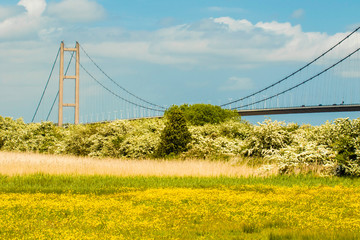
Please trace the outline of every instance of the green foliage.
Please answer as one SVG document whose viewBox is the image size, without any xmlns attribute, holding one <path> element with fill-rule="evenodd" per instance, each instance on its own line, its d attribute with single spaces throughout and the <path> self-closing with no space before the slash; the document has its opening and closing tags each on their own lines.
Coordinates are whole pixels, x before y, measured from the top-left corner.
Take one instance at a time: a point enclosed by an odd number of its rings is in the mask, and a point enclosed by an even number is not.
<svg viewBox="0 0 360 240">
<path fill-rule="evenodd" d="M 107 123 L 101 123 L 82 125 L 70 125 L 66 128 L 60 128 L 49 122 L 25 124 L 22 119 L 14 119 L 0 116 L 0 150 L 7 151 L 24 151 L 57 154 L 69 154 L 81 156 L 91 156 L 101 158 L 144 158 L 161 157 L 172 155 L 177 158 L 197 158 L 215 160 L 243 159 L 245 157 L 268 164 L 275 164 L 281 173 L 292 173 L 302 169 L 307 169 L 312 165 L 320 166 L 322 175 L 355 176 L 360 176 L 360 119 L 337 119 L 319 126 L 288 124 L 281 122 L 267 120 L 257 125 L 252 125 L 235 118 L 230 118 L 223 122 L 213 123 L 194 124 L 187 127 L 190 122 L 185 120 L 185 113 L 180 109 L 197 109 L 184 105 L 180 107 L 174 106 L 167 111 L 164 119 L 148 119 L 132 121 L 120 120 Z"/>
<path fill-rule="evenodd" d="M 68 127 L 68 137 L 65 142 L 65 153 L 69 153 L 74 155 L 98 157 L 106 157 L 119 158 L 123 157 L 132 158 L 148 158 L 154 154 L 157 145 L 159 141 L 160 129 L 163 128 L 162 120 L 154 119 L 148 120 L 126 121 L 120 120 L 108 123 L 95 124 L 72 126 Z"/>
<path fill-rule="evenodd" d="M 360 119 L 351 120 L 348 118 L 343 118 L 341 119 L 337 119 L 332 122 L 328 122 L 320 126 L 313 131 L 311 138 L 312 139 L 320 144 L 321 144 L 334 151 L 335 156 L 333 160 L 337 164 L 336 173 L 337 175 L 341 176 L 345 175 L 350 176 L 360 176 Z"/>
<path fill-rule="evenodd" d="M 0 175 L 0 193 L 51 193 L 66 194 L 70 193 L 77 194 L 94 194 L 98 195 L 120 193 L 124 191 L 122 188 L 128 189 L 135 188 L 141 188 L 142 190 L 158 188 L 188 188 L 195 189 L 200 188 L 219 189 L 230 188 L 234 190 L 263 192 L 267 189 L 276 186 L 292 188 L 296 186 L 309 187 L 327 186 L 332 187 L 336 186 L 360 188 L 360 178 L 336 177 L 327 178 L 308 175 L 300 175 L 286 176 L 281 175 L 264 178 L 262 177 L 198 177 L 146 177 L 140 176 L 126 177 L 112 176 L 90 175 L 61 175 L 39 174 L 32 174 L 30 175 L 13 175 L 15 176 Z"/>
<path fill-rule="evenodd" d="M 70 125 L 69 128 L 69 132 L 72 132 L 67 137 L 65 141 L 65 152 L 72 155 L 81 156 L 86 156 L 90 154 L 93 147 L 96 134 L 99 130 L 99 125 L 101 124 L 91 124 L 89 125 Z"/>
<path fill-rule="evenodd" d="M 176 155 L 188 149 L 188 145 L 191 141 L 191 134 L 188 129 L 184 115 L 183 111 L 177 106 L 173 106 L 167 110 L 166 117 L 167 120 L 165 124 L 165 127 L 161 133 L 160 139 L 160 143 L 158 147 L 156 155 L 159 156 L 165 156 L 170 154 L 174 154 Z"/>
<path fill-rule="evenodd" d="M 26 126 L 22 119 L 15 120 L 15 121 L 11 118 L 7 117 L 3 118 L 4 117 L 0 117 L 0 149 L 5 150 L 21 150 L 22 148 L 22 144 L 21 144 L 24 140 L 23 135 L 25 134 L 25 130 Z"/>
<path fill-rule="evenodd" d="M 27 139 L 26 144 L 26 151 L 33 151 L 43 153 L 58 153 L 61 148 L 61 143 L 65 137 L 63 129 L 57 127 L 51 122 L 44 122 L 40 123 L 36 123 L 30 124 L 26 127 L 28 128 L 24 136 L 25 139 Z"/>
<path fill-rule="evenodd" d="M 59 153 L 59 149 L 61 148 L 59 144 L 62 140 L 64 136 L 61 128 L 56 127 L 53 123 L 49 122 L 34 123 L 30 124 L 25 124 L 22 119 L 15 120 L 15 121 L 10 118 L 2 118 L 0 115 L 0 149 L 5 150 L 28 151 L 42 152 L 51 153 Z"/>
<path fill-rule="evenodd" d="M 184 113 L 186 119 L 191 125 L 202 126 L 207 123 L 214 124 L 218 124 L 224 122 L 229 119 L 236 119 L 234 118 L 240 119 L 240 117 L 236 111 L 226 110 L 228 109 L 223 109 L 219 106 L 216 106 L 208 104 L 197 104 L 191 105 L 185 104 L 180 106 L 180 108 Z"/>
<path fill-rule="evenodd" d="M 334 123 L 334 136 L 332 147 L 337 153 L 336 158 L 339 166 L 336 174 L 341 175 L 360 176 L 360 134 L 360 123 L 359 119 L 354 120 L 352 121 L 348 119 L 337 119 Z"/>
</svg>

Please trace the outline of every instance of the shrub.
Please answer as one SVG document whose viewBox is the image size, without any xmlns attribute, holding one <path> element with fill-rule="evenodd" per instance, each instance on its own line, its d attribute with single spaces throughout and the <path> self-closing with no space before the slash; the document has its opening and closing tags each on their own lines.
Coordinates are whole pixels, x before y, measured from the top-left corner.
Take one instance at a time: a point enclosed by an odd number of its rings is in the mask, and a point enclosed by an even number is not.
<svg viewBox="0 0 360 240">
<path fill-rule="evenodd" d="M 335 137 L 332 144 L 333 149 L 337 152 L 336 159 L 338 163 L 337 175 L 341 175 L 356 176 L 360 176 L 360 156 L 359 152 L 360 148 L 360 119 L 351 120 L 346 118 L 344 119 L 338 119 L 334 121 L 334 131 L 333 133 Z"/>
<path fill-rule="evenodd" d="M 236 118 L 240 119 L 240 118 L 239 114 L 235 111 L 227 110 L 228 109 L 223 109 L 219 106 L 216 106 L 208 104 L 199 104 L 189 105 L 185 104 L 180 106 L 180 108 L 184 113 L 184 115 L 186 119 L 189 123 L 193 125 L 202 126 L 207 123 L 214 124 L 222 123 L 223 122 L 227 120 L 232 118 Z"/>
<path fill-rule="evenodd" d="M 291 125 L 286 126 L 284 122 L 272 121 L 269 118 L 262 123 L 258 125 L 260 126 L 255 126 L 249 136 L 245 141 L 242 153 L 246 156 L 255 156 L 262 157 L 270 153 L 274 150 L 278 150 L 287 146 L 291 143 L 292 139 L 291 132 L 295 130 L 294 124 L 289 124 Z"/>
<path fill-rule="evenodd" d="M 188 129 L 184 115 L 183 111 L 177 106 L 173 106 L 167 111 L 166 115 L 166 120 L 165 127 L 161 133 L 160 138 L 160 143 L 158 147 L 156 155 L 159 156 L 165 156 L 170 154 L 174 154 L 176 155 L 186 150 L 188 145 L 191 141 L 191 134 Z"/>
<path fill-rule="evenodd" d="M 219 125 L 220 134 L 225 137 L 227 137 L 231 139 L 235 139 L 244 140 L 249 137 L 251 132 L 253 128 L 253 126 L 247 122 L 234 120 L 229 120 L 220 124 Z"/>
<path fill-rule="evenodd" d="M 275 150 L 269 155 L 265 156 L 265 160 L 277 163 L 279 170 L 281 174 L 287 174 L 296 172 L 296 170 L 303 170 L 310 166 L 321 166 L 326 167 L 333 166 L 335 156 L 335 152 L 327 147 L 322 145 L 318 145 L 313 142 L 306 142 L 305 145 L 300 145 L 296 144 L 288 146 L 279 150 Z M 329 171 L 327 175 L 331 175 Z"/>
<path fill-rule="evenodd" d="M 128 121 L 124 121 L 124 123 L 127 122 L 129 126 L 129 130 L 120 145 L 119 152 L 120 155 L 129 158 L 148 158 L 153 156 L 159 144 L 161 131 L 164 127 L 162 119 L 145 119 L 147 120 Z"/>
<path fill-rule="evenodd" d="M 214 160 L 227 160 L 230 158 L 238 156 L 243 142 L 243 136 L 247 134 L 247 130 L 248 124 L 239 122 L 239 121 L 230 120 L 225 122 L 218 125 L 206 124 L 203 126 L 190 126 L 189 130 L 191 132 L 193 141 L 191 142 L 189 150 L 182 154 L 182 157 L 189 158 L 200 158 Z"/>
<path fill-rule="evenodd" d="M 13 150 L 26 151 L 26 140 L 28 140 L 23 137 L 26 133 L 26 125 L 23 121 L 22 119 L 13 120 L 12 118 L 6 117 L 5 118 L 1 117 L 0 118 L 0 135 L 1 149 L 4 150 Z"/>
<path fill-rule="evenodd" d="M 51 122 L 45 122 L 28 124 L 24 136 L 24 140 L 23 142 L 26 147 L 27 151 L 37 152 L 44 153 L 58 153 L 62 151 L 62 147 L 63 140 L 65 136 L 63 128 L 58 127 Z"/>
<path fill-rule="evenodd" d="M 69 134 L 67 136 L 65 140 L 65 153 L 80 156 L 85 156 L 89 155 L 92 151 L 94 143 L 93 141 L 96 134 L 99 130 L 99 125 L 101 124 L 89 124 L 87 125 L 70 125 L 68 129 Z"/>
</svg>

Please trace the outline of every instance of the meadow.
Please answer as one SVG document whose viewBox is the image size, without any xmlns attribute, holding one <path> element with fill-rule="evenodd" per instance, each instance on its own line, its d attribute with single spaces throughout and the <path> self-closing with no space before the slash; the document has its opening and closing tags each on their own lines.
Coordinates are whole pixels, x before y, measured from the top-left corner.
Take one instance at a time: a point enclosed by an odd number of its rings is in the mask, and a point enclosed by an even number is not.
<svg viewBox="0 0 360 240">
<path fill-rule="evenodd" d="M 1 207 L 0 211 L 1 219 L 0 235 L 2 239 L 182 239 L 359 239 L 359 201 L 360 191 L 356 188 L 332 187 L 285 187 L 273 186 L 245 185 L 237 188 L 180 188 L 176 187 L 158 188 L 118 188 L 116 193 L 96 195 L 98 194 L 11 193 L 0 194 Z"/>
<path fill-rule="evenodd" d="M 5 168 L 1 167 L 0 184 L 0 239 L 7 239 L 358 239 L 360 235 L 360 179 L 343 177 L 322 177 L 311 175 L 281 175 L 276 172 L 265 177 L 256 175 L 255 168 L 232 165 L 228 162 L 191 161 L 149 160 L 99 159 L 27 153 L 0 152 L 0 166 L 10 164 Z M 178 171 L 166 172 L 173 167 L 178 167 Z M 252 170 L 252 174 L 243 174 L 245 169 Z M 108 172 L 108 164 L 116 166 Z M 38 174 L 31 168 L 32 163 Z M 16 165 L 9 165 L 15 161 Z"/>
</svg>

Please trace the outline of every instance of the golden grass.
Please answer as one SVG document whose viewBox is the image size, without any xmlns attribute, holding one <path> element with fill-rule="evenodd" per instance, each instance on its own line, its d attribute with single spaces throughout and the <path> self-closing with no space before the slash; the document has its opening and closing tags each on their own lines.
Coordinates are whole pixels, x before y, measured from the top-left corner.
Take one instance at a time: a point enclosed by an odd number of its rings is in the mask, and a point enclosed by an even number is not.
<svg viewBox="0 0 360 240">
<path fill-rule="evenodd" d="M 23 175 L 36 173 L 57 174 L 95 175 L 130 176 L 184 176 L 207 177 L 226 176 L 231 177 L 269 175 L 275 174 L 276 169 L 268 171 L 260 171 L 256 168 L 250 167 L 245 164 L 241 165 L 228 162 L 197 160 L 186 160 L 182 161 L 178 160 L 139 160 L 117 159 L 100 159 L 85 157 L 64 156 L 29 153 L 0 152 L 0 174 L 7 175 Z"/>
</svg>

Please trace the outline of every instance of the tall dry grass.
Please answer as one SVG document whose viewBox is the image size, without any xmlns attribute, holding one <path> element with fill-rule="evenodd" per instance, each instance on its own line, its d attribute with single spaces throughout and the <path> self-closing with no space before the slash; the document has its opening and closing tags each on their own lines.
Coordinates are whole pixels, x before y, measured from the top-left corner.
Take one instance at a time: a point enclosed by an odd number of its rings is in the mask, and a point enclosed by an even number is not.
<svg viewBox="0 0 360 240">
<path fill-rule="evenodd" d="M 0 152 L 0 174 L 7 175 L 23 175 L 36 173 L 57 174 L 95 175 L 130 176 L 177 176 L 214 177 L 218 176 L 239 177 L 243 177 L 265 175 L 272 175 L 276 173 L 276 169 L 268 171 L 259 171 L 259 168 L 250 167 L 245 164 L 241 165 L 229 162 L 197 160 L 183 160 L 185 161 L 175 160 L 171 161 L 167 160 L 139 160 L 117 159 L 99 159 L 82 157 L 50 155 L 30 153 Z"/>
</svg>

